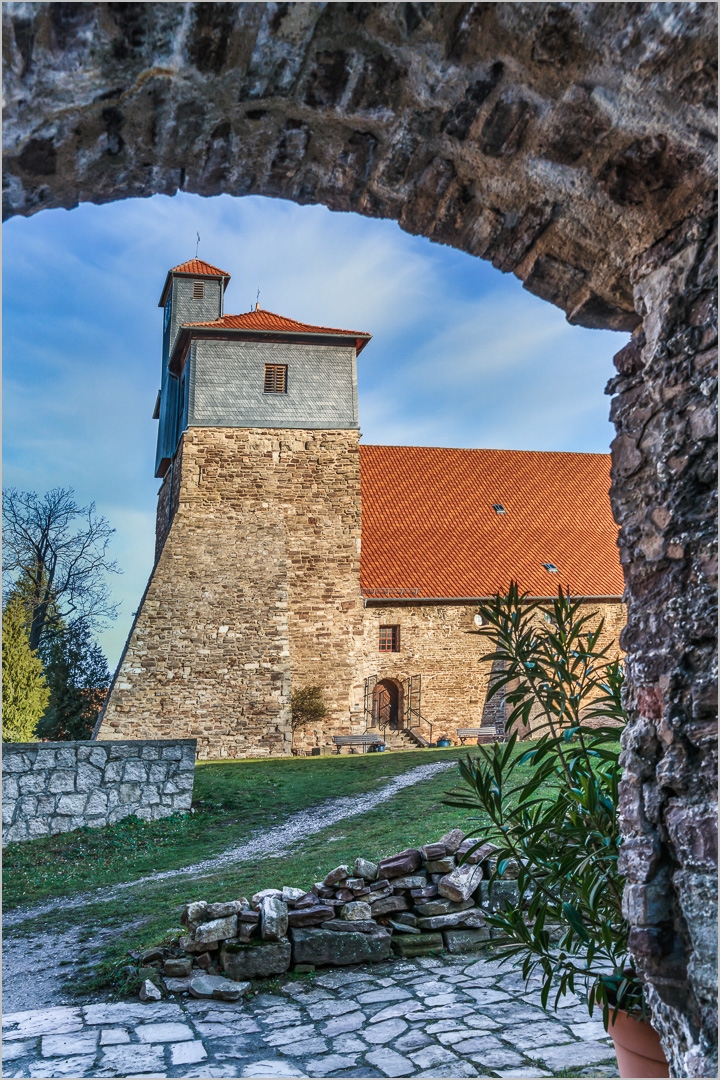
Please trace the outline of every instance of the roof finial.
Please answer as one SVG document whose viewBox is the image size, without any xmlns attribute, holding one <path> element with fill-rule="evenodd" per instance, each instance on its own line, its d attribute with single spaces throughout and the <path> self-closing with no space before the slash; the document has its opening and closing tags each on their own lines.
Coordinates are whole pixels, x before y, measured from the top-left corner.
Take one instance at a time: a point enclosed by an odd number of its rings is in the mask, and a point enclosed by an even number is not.
<svg viewBox="0 0 720 1080">
<path fill-rule="evenodd" d="M 258 286 L 255 305 L 255 311 L 261 310 L 260 309 L 259 299 L 260 293 L 260 289 Z"/>
<path fill-rule="evenodd" d="M 197 241 L 196 242 L 196 251 L 195 256 L 197 259 L 200 240 L 200 236 L 199 231 L 196 230 Z"/>
</svg>

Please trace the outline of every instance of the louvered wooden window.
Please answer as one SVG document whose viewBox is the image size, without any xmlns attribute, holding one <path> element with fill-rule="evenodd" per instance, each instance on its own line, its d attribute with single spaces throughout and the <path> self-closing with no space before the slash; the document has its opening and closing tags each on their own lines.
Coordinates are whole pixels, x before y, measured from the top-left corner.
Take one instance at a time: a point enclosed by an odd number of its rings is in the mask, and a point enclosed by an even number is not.
<svg viewBox="0 0 720 1080">
<path fill-rule="evenodd" d="M 380 626 L 379 631 L 379 651 L 384 652 L 395 652 L 400 651 L 400 628 L 397 624 L 392 626 Z"/>
<path fill-rule="evenodd" d="M 204 292 L 205 284 L 203 280 L 197 281 L 197 280 L 193 282 L 193 299 L 200 299 L 204 298 Z"/>
<path fill-rule="evenodd" d="M 264 370 L 264 393 L 286 393 L 287 389 L 287 365 L 266 364 Z"/>
</svg>

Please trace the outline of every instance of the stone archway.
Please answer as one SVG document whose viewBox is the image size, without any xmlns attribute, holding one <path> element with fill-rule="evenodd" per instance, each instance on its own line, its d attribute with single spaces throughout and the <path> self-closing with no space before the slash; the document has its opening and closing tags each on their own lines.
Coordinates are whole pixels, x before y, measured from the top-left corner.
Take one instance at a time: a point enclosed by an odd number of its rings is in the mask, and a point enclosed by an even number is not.
<svg viewBox="0 0 720 1080">
<path fill-rule="evenodd" d="M 715 642 L 715 405 L 716 315 L 715 106 L 716 8 L 714 4 L 392 3 L 5 4 L 5 216 L 163 192 L 264 194 L 397 220 L 404 228 L 488 259 L 583 326 L 633 330 L 633 341 L 616 356 L 612 498 L 627 586 L 628 726 L 622 804 L 627 909 L 635 954 L 651 988 L 652 1007 L 678 1075 L 717 1075 L 714 949 L 716 717 L 713 669 Z"/>
</svg>

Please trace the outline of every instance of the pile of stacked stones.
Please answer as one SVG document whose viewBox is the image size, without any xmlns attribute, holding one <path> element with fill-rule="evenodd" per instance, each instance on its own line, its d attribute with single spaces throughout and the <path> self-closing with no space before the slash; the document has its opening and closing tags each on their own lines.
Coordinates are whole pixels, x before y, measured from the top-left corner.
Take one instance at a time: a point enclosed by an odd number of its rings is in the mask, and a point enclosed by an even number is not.
<svg viewBox="0 0 720 1080">
<path fill-rule="evenodd" d="M 142 962 L 155 968 L 169 991 L 236 1000 L 248 985 L 240 980 L 282 974 L 291 968 L 302 973 L 321 967 L 380 961 L 391 956 L 414 957 L 446 950 L 455 953 L 469 951 L 491 935 L 484 923 L 483 909 L 518 898 L 514 880 L 496 882 L 488 896 L 487 879 L 492 872 L 495 847 L 454 828 L 436 843 L 398 853 L 377 863 L 358 857 L 352 869 L 345 865 L 334 868 L 308 892 L 297 888 L 265 889 L 251 897 L 223 903 L 192 902 L 186 906 L 180 919 L 184 930 L 172 948 L 143 953 Z M 143 984 L 140 997 L 153 1001 L 160 994 L 152 980 Z"/>
</svg>

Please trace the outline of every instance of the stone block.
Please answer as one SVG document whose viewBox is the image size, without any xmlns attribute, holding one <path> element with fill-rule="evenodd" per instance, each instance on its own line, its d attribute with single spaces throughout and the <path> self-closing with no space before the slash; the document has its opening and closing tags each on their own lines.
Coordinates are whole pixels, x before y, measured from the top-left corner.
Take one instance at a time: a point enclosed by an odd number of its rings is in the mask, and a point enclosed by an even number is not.
<svg viewBox="0 0 720 1080">
<path fill-rule="evenodd" d="M 445 930 L 442 934 L 446 950 L 450 953 L 456 954 L 469 952 L 481 948 L 483 943 L 491 937 L 491 931 L 489 926 L 469 929 L 457 929 Z"/>
<path fill-rule="evenodd" d="M 383 860 L 378 863 L 378 877 L 391 879 L 413 874 L 422 865 L 422 857 L 420 851 L 415 849 L 406 849 L 406 850 Z"/>
<path fill-rule="evenodd" d="M 240 982 L 219 976 L 205 975 L 197 975 L 189 981 L 189 991 L 192 996 L 198 998 L 212 998 L 218 1000 L 234 1002 L 239 1000 L 249 987 L 249 982 Z"/>
<path fill-rule="evenodd" d="M 56 758 L 56 754 L 54 750 L 43 748 L 39 748 L 33 764 L 33 771 L 47 770 L 54 769 L 57 763 Z"/>
<path fill-rule="evenodd" d="M 108 752 L 109 761 L 123 761 L 138 756 L 138 751 L 137 747 L 130 743 L 122 741 L 109 741 L 105 743 Z"/>
<path fill-rule="evenodd" d="M 399 911 L 407 911 L 409 906 L 406 897 L 401 895 L 399 896 L 392 896 L 384 897 L 371 905 L 371 914 L 373 918 Z"/>
<path fill-rule="evenodd" d="M 373 913 L 370 905 L 361 901 L 352 901 L 344 904 L 340 911 L 340 918 L 347 921 L 364 920 L 372 920 Z"/>
<path fill-rule="evenodd" d="M 147 765 L 140 760 L 125 761 L 123 769 L 122 779 L 126 782 L 145 782 L 147 779 Z"/>
<path fill-rule="evenodd" d="M 2 757 L 2 766 L 3 774 L 10 773 L 24 773 L 32 769 L 34 761 L 34 757 L 22 753 L 18 753 L 8 749 L 4 749 Z"/>
<path fill-rule="evenodd" d="M 38 797 L 30 795 L 25 795 L 18 800 L 16 806 L 16 812 L 23 817 L 27 819 L 34 817 L 36 815 L 38 806 Z"/>
<path fill-rule="evenodd" d="M 4 843 L 9 843 L 24 840 L 28 838 L 28 831 L 27 822 L 21 820 L 13 823 L 5 832 L 3 838 Z"/>
<path fill-rule="evenodd" d="M 268 942 L 256 941 L 248 944 L 232 942 L 223 945 L 220 952 L 220 962 L 228 977 L 237 981 L 250 978 L 271 976 L 284 973 L 290 966 L 292 951 L 290 942 L 286 939 L 278 942 Z M 295 930 L 291 933 L 316 933 L 308 930 L 299 931 Z"/>
<path fill-rule="evenodd" d="M 435 861 L 444 858 L 448 855 L 448 850 L 443 843 L 433 843 L 420 848 L 421 854 L 425 861 Z"/>
<path fill-rule="evenodd" d="M 437 874 L 444 875 L 451 872 L 456 867 L 456 861 L 454 856 L 446 856 L 444 858 L 427 862 L 425 868 L 428 874 Z"/>
<path fill-rule="evenodd" d="M 347 865 L 343 865 L 337 867 L 328 873 L 323 880 L 323 886 L 329 888 L 336 885 L 349 877 L 349 871 Z"/>
<path fill-rule="evenodd" d="M 305 907 L 293 910 L 288 913 L 288 925 L 292 928 L 313 927 L 334 919 L 335 909 L 331 906 L 317 904 L 311 907 Z"/>
<path fill-rule="evenodd" d="M 194 937 L 195 943 L 210 943 L 237 937 L 237 916 L 233 915 L 225 918 L 212 920 L 208 922 L 203 922 L 196 928 Z"/>
<path fill-rule="evenodd" d="M 288 929 L 288 906 L 277 896 L 264 896 L 260 903 L 260 929 L 261 937 L 266 941 L 276 941 L 285 937 Z"/>
<path fill-rule="evenodd" d="M 48 816 L 54 813 L 58 799 L 58 796 L 53 794 L 49 795 L 39 795 L 37 798 L 37 814 L 40 816 Z"/>
<path fill-rule="evenodd" d="M 470 865 L 466 864 L 455 868 L 438 882 L 438 892 L 452 901 L 461 901 L 466 900 L 470 897 L 482 880 L 483 876 L 482 868 L 478 865 Z"/>
<path fill-rule="evenodd" d="M 53 786 L 54 777 L 51 773 L 50 778 L 45 772 L 40 772 L 36 773 L 28 773 L 19 777 L 18 784 L 18 788 L 21 795 L 27 795 L 44 793 L 46 790 L 55 791 L 74 791 L 74 777 L 71 773 L 69 780 L 66 774 L 62 774 L 61 784 L 65 785 L 61 787 Z"/>
<path fill-rule="evenodd" d="M 469 837 L 464 840 L 458 848 L 456 853 L 457 859 L 465 864 L 475 865 L 488 859 L 494 852 L 498 850 L 497 846 L 489 842 L 483 843 L 480 838 L 473 838 Z"/>
<path fill-rule="evenodd" d="M 66 833 L 73 830 L 72 818 L 64 816 L 54 816 L 50 821 L 50 831 L 51 835 Z"/>
<path fill-rule="evenodd" d="M 19 789 L 18 780 L 15 775 L 8 775 L 3 776 L 2 785 L 2 793 L 3 801 L 16 799 L 19 795 Z"/>
<path fill-rule="evenodd" d="M 84 811 L 86 815 L 105 815 L 108 810 L 108 797 L 105 791 L 99 790 L 94 790 L 89 796 Z"/>
<path fill-rule="evenodd" d="M 50 825 L 48 820 L 44 818 L 38 817 L 27 821 L 28 829 L 27 834 L 28 838 L 36 838 L 50 835 Z"/>
<path fill-rule="evenodd" d="M 169 761 L 179 761 L 183 759 L 183 747 L 176 745 L 172 745 L 170 746 L 166 746 L 162 748 L 162 760 Z M 194 760 L 194 751 L 193 753 L 193 762 Z"/>
<path fill-rule="evenodd" d="M 332 919 L 322 924 L 323 928 L 329 930 L 336 932 L 352 932 L 373 933 L 379 929 L 379 924 L 372 919 L 350 921 L 342 919 Z"/>
<path fill-rule="evenodd" d="M 168 767 L 166 763 L 160 762 L 152 762 L 148 768 L 148 780 L 152 783 L 162 783 L 167 779 L 168 771 Z"/>
<path fill-rule="evenodd" d="M 140 756 L 142 761 L 157 761 L 160 757 L 160 749 L 157 745 L 149 744 L 142 746 Z"/>
<path fill-rule="evenodd" d="M 429 901 L 422 903 L 415 903 L 415 912 L 420 916 L 425 917 L 448 914 L 454 912 L 463 911 L 474 907 L 474 901 L 471 899 L 459 902 L 451 901 L 445 898 Z"/>
<path fill-rule="evenodd" d="M 411 875 L 392 879 L 391 884 L 394 890 L 402 889 L 403 890 L 420 889 L 427 886 L 427 878 L 425 874 Z"/>
<path fill-rule="evenodd" d="M 418 927 L 423 930 L 439 930 L 447 928 L 462 926 L 469 927 L 478 927 L 484 925 L 483 913 L 478 909 L 474 909 L 466 911 L 418 918 Z"/>
<path fill-rule="evenodd" d="M 392 949 L 395 954 L 404 958 L 435 954 L 443 951 L 444 945 L 443 938 L 440 933 L 427 933 L 418 935 L 397 935 L 392 938 Z"/>
<path fill-rule="evenodd" d="M 75 747 L 69 746 L 55 749 L 55 764 L 56 768 L 74 770 L 77 762 L 77 755 Z"/>
<path fill-rule="evenodd" d="M 120 781 L 122 777 L 123 761 L 111 761 L 104 767 L 103 778 L 103 782 L 106 784 L 115 783 Z"/>
<path fill-rule="evenodd" d="M 295 963 L 306 963 L 313 964 L 317 967 L 328 966 L 340 966 L 385 960 L 390 953 L 391 939 L 389 934 L 380 930 L 374 934 L 351 932 L 337 933 L 323 928 L 321 929 L 294 929 L 290 931 L 293 945 L 293 956 Z"/>
<path fill-rule="evenodd" d="M 88 792 L 96 789 L 102 784 L 103 778 L 103 774 L 101 770 L 95 767 L 88 762 L 80 762 L 77 767 L 76 776 L 76 790 L 79 792 Z"/>
<path fill-rule="evenodd" d="M 454 854 L 458 849 L 465 838 L 465 833 L 457 827 L 441 837 L 439 843 L 444 845 L 449 853 Z"/>
<path fill-rule="evenodd" d="M 133 813 L 133 809 L 132 805 L 122 804 L 108 811 L 108 824 L 113 824 L 129 816 Z"/>
<path fill-rule="evenodd" d="M 122 782 L 118 787 L 120 803 L 127 806 L 128 804 L 139 805 L 141 798 L 142 787 L 139 783 Z"/>
<path fill-rule="evenodd" d="M 16 801 L 3 798 L 2 807 L 2 821 L 3 825 L 11 825 L 14 818 L 16 806 Z"/>
<path fill-rule="evenodd" d="M 354 876 L 363 878 L 367 881 L 374 881 L 378 875 L 378 864 L 362 858 L 357 858 L 354 863 L 353 872 Z"/>
<path fill-rule="evenodd" d="M 87 794 L 83 793 L 76 793 L 74 794 L 64 794 L 59 798 L 56 809 L 56 813 L 64 815 L 83 815 L 88 798 Z"/>
<path fill-rule="evenodd" d="M 142 786 L 141 797 L 142 803 L 145 808 L 159 804 L 160 804 L 160 796 L 157 789 L 157 786 L 149 783 L 147 783 Z"/>
</svg>

